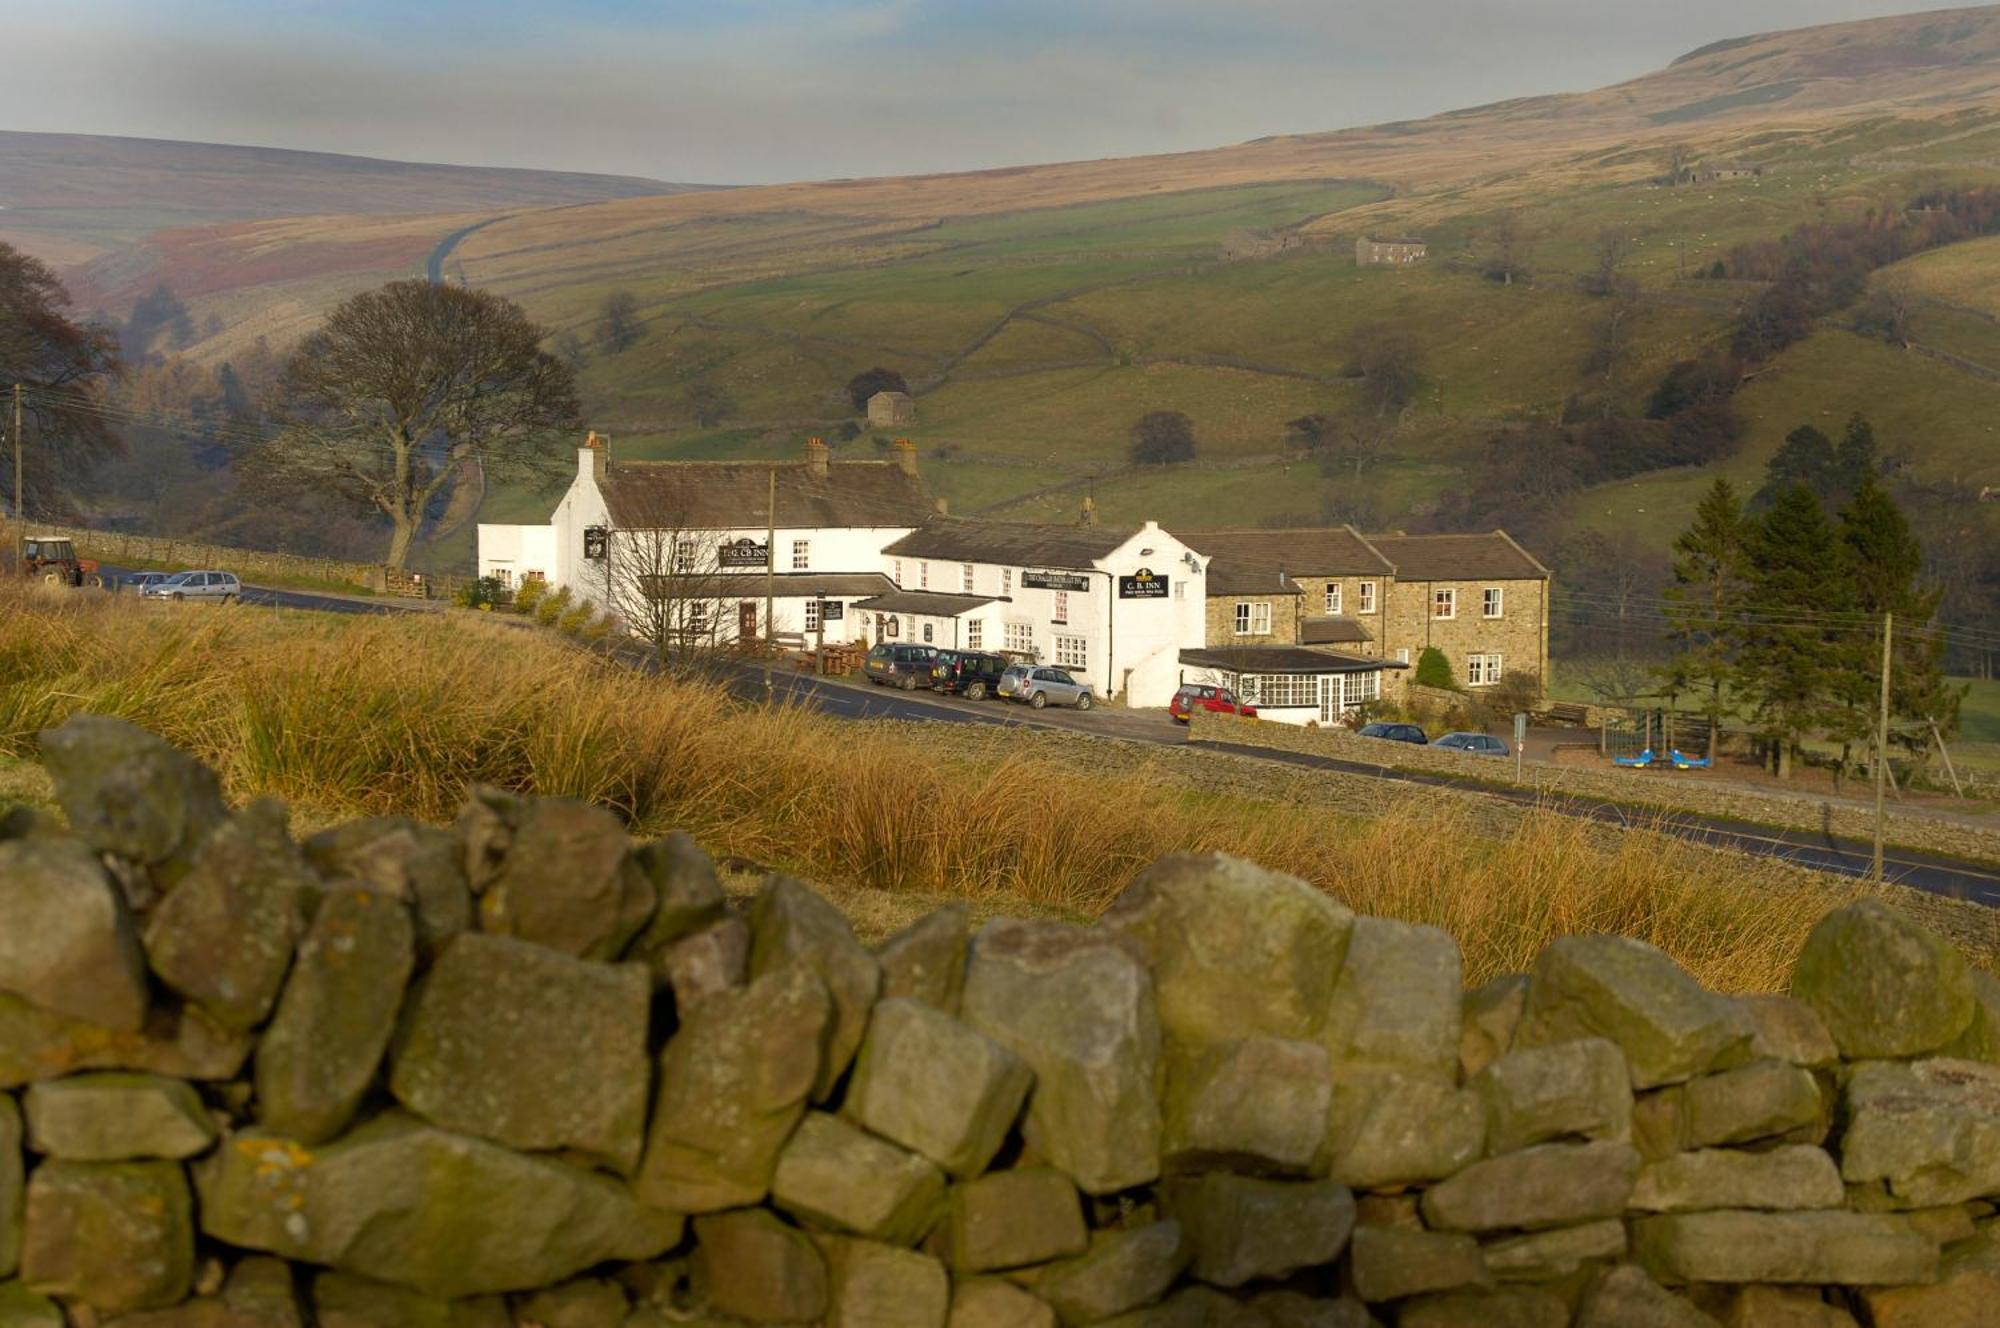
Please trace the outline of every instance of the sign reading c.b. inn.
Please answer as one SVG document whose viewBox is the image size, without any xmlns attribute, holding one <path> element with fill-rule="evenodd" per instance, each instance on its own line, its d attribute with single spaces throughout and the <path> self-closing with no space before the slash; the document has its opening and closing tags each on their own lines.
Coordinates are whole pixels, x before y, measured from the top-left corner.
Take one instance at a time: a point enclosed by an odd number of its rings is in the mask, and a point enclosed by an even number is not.
<svg viewBox="0 0 2000 1328">
<path fill-rule="evenodd" d="M 769 556 L 768 545 L 758 543 L 746 536 L 737 540 L 724 542 L 718 546 L 718 564 L 722 567 L 762 567 L 767 565 Z"/>
<path fill-rule="evenodd" d="M 1169 577 L 1162 575 L 1157 575 L 1147 568 L 1141 567 L 1134 575 L 1118 577 L 1118 594 L 1120 599 L 1162 599 L 1168 597 Z"/>
</svg>

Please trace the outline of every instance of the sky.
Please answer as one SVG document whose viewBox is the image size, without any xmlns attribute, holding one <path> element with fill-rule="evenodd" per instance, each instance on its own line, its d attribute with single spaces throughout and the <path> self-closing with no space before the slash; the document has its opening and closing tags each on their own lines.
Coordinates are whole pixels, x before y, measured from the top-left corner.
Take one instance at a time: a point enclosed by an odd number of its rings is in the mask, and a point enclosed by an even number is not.
<svg viewBox="0 0 2000 1328">
<path fill-rule="evenodd" d="M 335 151 L 410 160 L 608 172 L 709 184 L 919 173 L 1180 150 L 1406 118 L 1512 97 L 1599 87 L 1650 71 L 1690 49 L 1727 36 L 1939 7 L 1902 0 L 993 0 L 578 0 L 565 4 L 493 0 L 0 0 L 5 59 L 0 84 L 0 129 L 112 134 Z"/>
</svg>

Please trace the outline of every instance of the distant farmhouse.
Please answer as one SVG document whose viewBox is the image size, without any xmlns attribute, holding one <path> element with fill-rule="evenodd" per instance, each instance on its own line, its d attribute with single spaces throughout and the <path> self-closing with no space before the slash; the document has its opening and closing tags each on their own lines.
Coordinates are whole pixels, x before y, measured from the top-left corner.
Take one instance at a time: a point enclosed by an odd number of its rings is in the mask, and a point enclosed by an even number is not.
<svg viewBox="0 0 2000 1328">
<path fill-rule="evenodd" d="M 1363 236 L 1356 241 L 1356 266 L 1404 265 L 1423 260 L 1427 254 L 1427 245 L 1424 240 L 1412 238 L 1378 238 Z"/>
<path fill-rule="evenodd" d="M 884 390 L 872 395 L 866 403 L 866 415 L 870 427 L 897 427 L 913 425 L 917 421 L 913 398 L 908 394 L 900 391 Z"/>
<path fill-rule="evenodd" d="M 1762 169 L 1761 164 L 1742 162 L 1718 162 L 1703 164 L 1696 168 L 1694 177 L 1697 182 L 1710 182 L 1757 178 L 1761 177 Z"/>
</svg>

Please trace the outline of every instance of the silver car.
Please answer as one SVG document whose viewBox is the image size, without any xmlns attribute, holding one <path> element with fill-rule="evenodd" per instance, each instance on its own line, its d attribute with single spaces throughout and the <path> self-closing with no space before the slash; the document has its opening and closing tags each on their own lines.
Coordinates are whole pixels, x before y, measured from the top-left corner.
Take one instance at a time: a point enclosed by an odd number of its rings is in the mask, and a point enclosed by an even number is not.
<svg viewBox="0 0 2000 1328">
<path fill-rule="evenodd" d="M 1089 710 L 1095 703 L 1089 684 L 1079 682 L 1063 669 L 1047 666 L 1013 665 L 1003 672 L 996 690 L 1001 697 L 1025 703 L 1038 710 L 1049 704 L 1068 705 L 1081 710 Z"/>
<path fill-rule="evenodd" d="M 170 579 L 173 574 L 162 572 L 143 572 L 128 576 L 119 583 L 120 593 L 127 593 L 143 597 L 153 587 Z"/>
<path fill-rule="evenodd" d="M 147 588 L 143 593 L 146 598 L 176 600 L 206 600 L 224 603 L 234 602 L 240 597 L 242 588 L 237 575 L 225 571 L 202 570 L 181 572 Z"/>
<path fill-rule="evenodd" d="M 1484 734 L 1468 732 L 1452 732 L 1439 737 L 1431 746 L 1458 750 L 1477 755 L 1506 756 L 1512 754 L 1509 745 L 1502 740 Z"/>
</svg>

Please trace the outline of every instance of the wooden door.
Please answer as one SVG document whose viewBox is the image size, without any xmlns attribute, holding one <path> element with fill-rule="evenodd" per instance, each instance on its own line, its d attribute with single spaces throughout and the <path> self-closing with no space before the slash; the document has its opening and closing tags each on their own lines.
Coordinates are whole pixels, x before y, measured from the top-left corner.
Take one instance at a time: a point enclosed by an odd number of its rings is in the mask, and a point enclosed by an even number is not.
<svg viewBox="0 0 2000 1328">
<path fill-rule="evenodd" d="M 758 626 L 759 620 L 758 605 L 753 601 L 741 601 L 739 605 L 739 627 L 738 634 L 739 640 L 747 642 L 756 640 L 759 636 Z"/>
</svg>

